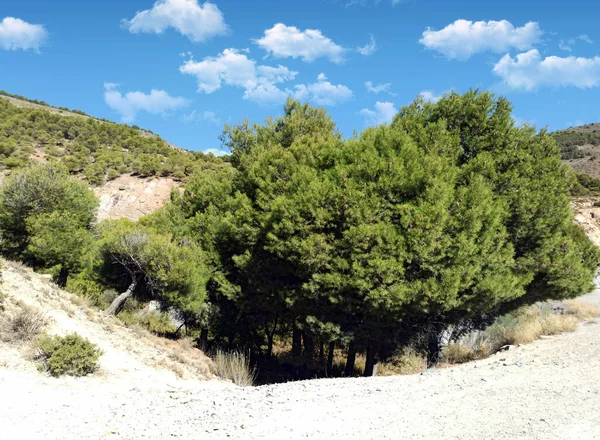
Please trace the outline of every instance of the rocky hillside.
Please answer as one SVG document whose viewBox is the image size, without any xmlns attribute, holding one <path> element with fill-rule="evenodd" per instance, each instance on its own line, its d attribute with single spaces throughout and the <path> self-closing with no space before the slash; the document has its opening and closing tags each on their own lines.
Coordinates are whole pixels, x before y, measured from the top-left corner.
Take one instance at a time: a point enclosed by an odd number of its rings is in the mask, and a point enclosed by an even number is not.
<svg viewBox="0 0 600 440">
<path fill-rule="evenodd" d="M 600 178 L 600 123 L 589 124 L 555 132 L 553 136 L 556 140 L 558 145 L 561 149 L 563 160 L 567 163 L 578 173 L 582 173 L 595 178 Z"/>
<path fill-rule="evenodd" d="M 94 118 L 79 111 L 49 106 L 44 102 L 32 100 L 0 91 L 0 183 L 10 174 L 35 163 L 61 162 L 73 174 L 87 181 L 94 189 L 100 200 L 99 220 L 125 217 L 134 220 L 153 211 L 164 204 L 173 188 L 179 189 L 192 173 L 207 166 L 229 166 L 223 159 L 201 153 L 185 151 L 169 143 L 150 131 Z"/>
</svg>

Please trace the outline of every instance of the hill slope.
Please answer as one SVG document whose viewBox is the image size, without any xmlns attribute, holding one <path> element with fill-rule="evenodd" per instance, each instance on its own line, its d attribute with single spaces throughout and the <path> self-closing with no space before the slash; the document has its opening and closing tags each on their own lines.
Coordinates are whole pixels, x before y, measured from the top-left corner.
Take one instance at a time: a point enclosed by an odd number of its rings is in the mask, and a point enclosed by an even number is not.
<svg viewBox="0 0 600 440">
<path fill-rule="evenodd" d="M 563 160 L 567 163 L 578 173 L 582 173 L 595 178 L 600 178 L 600 123 L 596 123 L 562 130 L 553 133 L 553 136 L 561 150 Z"/>
<path fill-rule="evenodd" d="M 132 386 L 141 386 L 147 381 L 158 383 L 174 382 L 178 376 L 189 379 L 206 379 L 211 377 L 211 360 L 200 351 L 186 346 L 185 342 L 175 342 L 156 337 L 141 329 L 128 329 L 118 319 L 106 316 L 99 311 L 86 306 L 84 300 L 58 288 L 45 277 L 37 274 L 19 263 L 9 262 L 0 259 L 2 265 L 0 290 L 3 294 L 3 308 L 2 317 L 15 313 L 23 303 L 42 312 L 50 321 L 49 333 L 63 335 L 73 332 L 77 332 L 99 346 L 105 353 L 100 360 L 101 368 L 99 374 L 89 380 L 104 384 L 120 384 L 124 382 Z M 33 363 L 25 360 L 26 356 L 22 346 L 0 341 L 0 366 L 38 377 L 39 375 Z M 55 383 L 64 383 L 63 379 Z"/>
<path fill-rule="evenodd" d="M 99 220 L 125 217 L 134 220 L 150 213 L 164 204 L 173 188 L 179 189 L 192 173 L 207 166 L 229 166 L 223 159 L 201 153 L 182 150 L 149 131 L 94 118 L 81 112 L 49 106 L 45 103 L 13 95 L 7 96 L 6 92 L 0 91 L 0 183 L 8 175 L 33 163 L 59 162 L 66 166 L 71 173 L 85 179 L 93 187 L 100 201 Z"/>
<path fill-rule="evenodd" d="M 208 162 L 223 163 L 222 159 L 198 152 L 189 152 L 178 148 L 152 133 L 138 128 L 103 120 L 99 120 L 86 115 L 0 95 L 0 171 L 4 170 L 4 175 L 34 162 L 59 162 L 65 165 L 71 173 L 79 175 L 93 185 L 100 185 L 123 174 L 132 174 L 140 176 L 172 177 L 177 180 L 184 180 L 196 170 Z"/>
</svg>

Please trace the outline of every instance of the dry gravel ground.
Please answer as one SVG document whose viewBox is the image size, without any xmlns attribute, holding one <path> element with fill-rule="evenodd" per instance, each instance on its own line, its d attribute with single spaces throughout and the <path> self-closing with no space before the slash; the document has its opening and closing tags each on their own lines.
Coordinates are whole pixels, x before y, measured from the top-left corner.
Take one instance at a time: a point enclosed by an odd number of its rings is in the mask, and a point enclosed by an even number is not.
<svg viewBox="0 0 600 440">
<path fill-rule="evenodd" d="M 99 375 L 78 379 L 53 379 L 39 374 L 32 368 L 20 368 L 0 358 L 0 439 L 202 439 L 478 439 L 561 439 L 600 439 L 600 323 L 582 323 L 576 332 L 548 338 L 495 355 L 488 359 L 450 368 L 433 370 L 416 376 L 318 380 L 242 389 L 220 381 L 181 380 L 166 372 L 148 368 L 139 362 L 140 354 L 129 353 L 113 341 L 102 341 L 107 352 L 117 353 L 124 359 L 111 361 L 118 373 L 106 369 L 112 366 L 105 362 Z M 600 290 L 581 299 L 600 306 Z M 7 284 L 18 285 L 17 275 L 10 271 Z M 89 330 L 90 339 L 105 337 L 97 331 Z"/>
</svg>

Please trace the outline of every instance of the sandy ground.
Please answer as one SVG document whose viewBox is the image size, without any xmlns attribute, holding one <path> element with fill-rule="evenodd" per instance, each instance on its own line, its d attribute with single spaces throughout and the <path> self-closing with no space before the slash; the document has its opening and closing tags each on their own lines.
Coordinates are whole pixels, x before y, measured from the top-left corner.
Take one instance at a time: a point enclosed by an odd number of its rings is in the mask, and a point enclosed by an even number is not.
<svg viewBox="0 0 600 440">
<path fill-rule="evenodd" d="M 0 438 L 5 439 L 260 439 L 512 439 L 586 439 L 600 439 L 600 323 L 582 323 L 576 332 L 548 338 L 495 355 L 488 359 L 451 368 L 432 370 L 416 376 L 315 380 L 243 389 L 221 381 L 181 380 L 168 371 L 149 368 L 142 360 L 147 354 L 131 340 L 125 346 L 107 337 L 98 329 L 87 330 L 87 336 L 103 344 L 109 358 L 103 360 L 102 370 L 95 377 L 54 379 L 41 375 L 32 367 L 16 368 L 14 354 L 0 346 Z M 5 273 L 5 286 L 20 287 L 20 274 L 12 270 Z M 581 299 L 600 306 L 600 290 Z"/>
</svg>

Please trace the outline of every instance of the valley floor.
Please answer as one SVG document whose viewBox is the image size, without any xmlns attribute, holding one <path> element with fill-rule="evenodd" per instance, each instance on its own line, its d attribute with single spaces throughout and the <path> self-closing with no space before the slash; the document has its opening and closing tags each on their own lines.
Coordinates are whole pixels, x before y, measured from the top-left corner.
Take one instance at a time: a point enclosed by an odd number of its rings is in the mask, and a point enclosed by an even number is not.
<svg viewBox="0 0 600 440">
<path fill-rule="evenodd" d="M 125 380 L 103 376 L 78 379 L 52 379 L 30 371 L 21 371 L 0 366 L 0 438 L 7 439 L 184 439 L 471 439 L 558 439 L 600 439 L 600 323 L 582 324 L 576 332 L 545 339 L 495 355 L 488 359 L 450 368 L 433 370 L 417 376 L 317 380 L 250 388 L 240 388 L 217 381 L 195 381 L 131 375 Z M 600 290 L 581 299 L 600 305 Z"/>
</svg>

